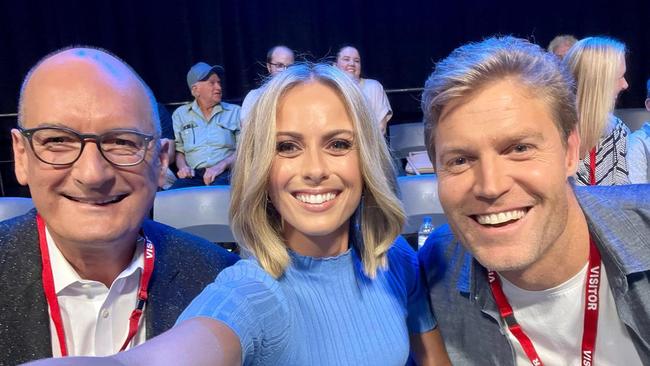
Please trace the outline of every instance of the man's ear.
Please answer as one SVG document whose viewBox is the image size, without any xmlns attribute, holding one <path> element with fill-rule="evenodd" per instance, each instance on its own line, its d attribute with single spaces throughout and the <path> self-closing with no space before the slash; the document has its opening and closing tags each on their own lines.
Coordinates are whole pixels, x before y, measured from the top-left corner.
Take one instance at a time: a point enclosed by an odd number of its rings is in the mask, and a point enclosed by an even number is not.
<svg viewBox="0 0 650 366">
<path fill-rule="evenodd" d="M 166 175 L 169 163 L 169 145 L 172 141 L 166 138 L 160 138 L 160 150 L 158 156 L 159 161 L 158 162 L 159 166 L 158 179 L 158 186 L 163 187 L 166 182 Z"/>
<path fill-rule="evenodd" d="M 266 65 L 267 70 L 270 75 L 272 71 L 270 63 L 267 62 Z"/>
<path fill-rule="evenodd" d="M 567 176 L 568 177 L 575 175 L 579 160 L 580 142 L 580 138 L 576 127 L 570 133 L 567 139 L 566 146 L 566 151 L 565 162 L 566 166 Z"/>
<path fill-rule="evenodd" d="M 13 153 L 15 164 L 15 174 L 18 182 L 22 185 L 28 185 L 27 175 L 29 160 L 27 154 L 27 142 L 18 129 L 11 129 Z"/>
<path fill-rule="evenodd" d="M 195 98 L 197 97 L 196 90 L 196 84 L 193 84 L 190 89 L 191 89 L 191 95 Z"/>
<path fill-rule="evenodd" d="M 650 98 L 646 98 L 645 102 L 645 106 L 646 110 L 650 112 Z"/>
</svg>

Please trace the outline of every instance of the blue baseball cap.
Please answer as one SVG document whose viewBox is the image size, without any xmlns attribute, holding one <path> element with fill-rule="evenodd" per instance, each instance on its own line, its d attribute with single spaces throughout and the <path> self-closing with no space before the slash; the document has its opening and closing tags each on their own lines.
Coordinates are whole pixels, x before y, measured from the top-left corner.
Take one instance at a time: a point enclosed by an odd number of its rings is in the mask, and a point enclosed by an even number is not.
<svg viewBox="0 0 650 366">
<path fill-rule="evenodd" d="M 192 85 L 199 81 L 203 81 L 207 79 L 212 73 L 216 73 L 220 78 L 223 78 L 224 71 L 223 67 L 219 65 L 215 65 L 211 66 L 204 62 L 198 62 L 190 68 L 187 74 L 187 83 L 189 88 L 191 89 Z"/>
</svg>

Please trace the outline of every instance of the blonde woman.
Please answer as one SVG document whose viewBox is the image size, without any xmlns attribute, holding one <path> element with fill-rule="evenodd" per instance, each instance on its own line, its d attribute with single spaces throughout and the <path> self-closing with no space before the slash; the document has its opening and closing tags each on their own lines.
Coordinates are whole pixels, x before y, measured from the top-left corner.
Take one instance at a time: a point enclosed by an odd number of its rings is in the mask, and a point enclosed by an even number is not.
<svg viewBox="0 0 650 366">
<path fill-rule="evenodd" d="M 245 126 L 235 165 L 230 212 L 233 229 L 243 247 L 252 254 L 251 259 L 242 260 L 221 275 L 185 310 L 172 330 L 132 351 L 116 355 L 113 360 L 127 364 L 308 365 L 404 365 L 409 355 L 409 346 L 419 365 L 449 364 L 448 359 L 431 313 L 415 254 L 399 235 L 405 214 L 395 193 L 396 182 L 389 154 L 379 128 L 375 125 L 358 86 L 340 70 L 328 65 L 297 65 L 269 80 Z"/>
<path fill-rule="evenodd" d="M 629 87 L 625 78 L 626 66 L 625 58 L 626 49 L 624 44 L 614 39 L 602 37 L 588 37 L 577 42 L 569 51 L 563 60 L 572 73 L 576 81 L 577 104 L 579 120 L 579 129 L 581 141 L 581 161 L 578 168 L 576 183 L 582 185 L 617 185 L 629 183 L 628 168 L 626 160 L 627 148 L 627 140 L 630 130 L 621 120 L 612 114 L 618 94 Z"/>
</svg>

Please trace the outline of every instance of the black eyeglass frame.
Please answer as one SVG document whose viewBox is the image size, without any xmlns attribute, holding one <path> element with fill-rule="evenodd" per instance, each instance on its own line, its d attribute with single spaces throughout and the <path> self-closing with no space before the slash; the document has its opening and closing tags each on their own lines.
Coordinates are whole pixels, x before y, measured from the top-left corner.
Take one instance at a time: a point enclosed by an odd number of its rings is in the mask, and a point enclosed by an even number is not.
<svg viewBox="0 0 650 366">
<path fill-rule="evenodd" d="M 135 130 L 127 129 L 114 129 L 101 134 L 82 134 L 72 129 L 66 127 L 52 126 L 44 126 L 30 129 L 26 129 L 18 126 L 18 129 L 25 138 L 29 141 L 30 147 L 37 159 L 44 163 L 55 166 L 68 166 L 74 164 L 81 156 L 88 139 L 89 140 L 93 140 L 98 150 L 103 158 L 112 165 L 120 167 L 126 167 L 138 165 L 145 160 L 150 144 L 155 138 L 155 136 L 143 133 Z M 66 163 L 53 163 L 46 161 L 37 154 L 33 144 L 33 135 L 40 130 L 61 130 L 73 134 L 79 138 L 81 145 L 76 158 L 70 162 Z M 101 147 L 102 138 L 110 134 L 121 133 L 126 133 L 124 132 L 138 135 L 144 139 L 144 150 L 142 155 L 137 162 L 125 164 L 112 162 L 105 154 Z"/>
</svg>

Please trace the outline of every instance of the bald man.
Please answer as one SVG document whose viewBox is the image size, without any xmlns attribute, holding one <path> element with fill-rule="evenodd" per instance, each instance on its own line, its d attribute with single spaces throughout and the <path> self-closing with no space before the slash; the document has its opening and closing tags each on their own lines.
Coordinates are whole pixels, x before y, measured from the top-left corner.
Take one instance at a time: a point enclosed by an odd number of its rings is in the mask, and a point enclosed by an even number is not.
<svg viewBox="0 0 650 366">
<path fill-rule="evenodd" d="M 271 48 L 267 53 L 267 58 L 266 67 L 270 78 L 281 72 L 294 63 L 294 52 L 289 48 L 283 45 L 279 45 Z M 250 91 L 249 92 L 244 99 L 242 105 L 240 112 L 240 117 L 242 124 L 245 123 L 245 119 L 252 110 L 256 101 L 261 93 L 262 88 L 258 88 Z"/>
<path fill-rule="evenodd" d="M 0 224 L 0 365 L 14 364 L 45 357 L 69 355 L 109 355 L 144 342 L 171 327 L 182 310 L 221 270 L 235 261 L 236 257 L 208 242 L 145 219 L 152 206 L 157 186 L 163 181 L 168 158 L 166 142 L 160 143 L 160 125 L 154 96 L 145 84 L 127 64 L 104 51 L 87 48 L 73 48 L 56 52 L 40 61 L 26 76 L 20 94 L 18 128 L 11 130 L 18 182 L 29 186 L 36 210 Z"/>
</svg>

